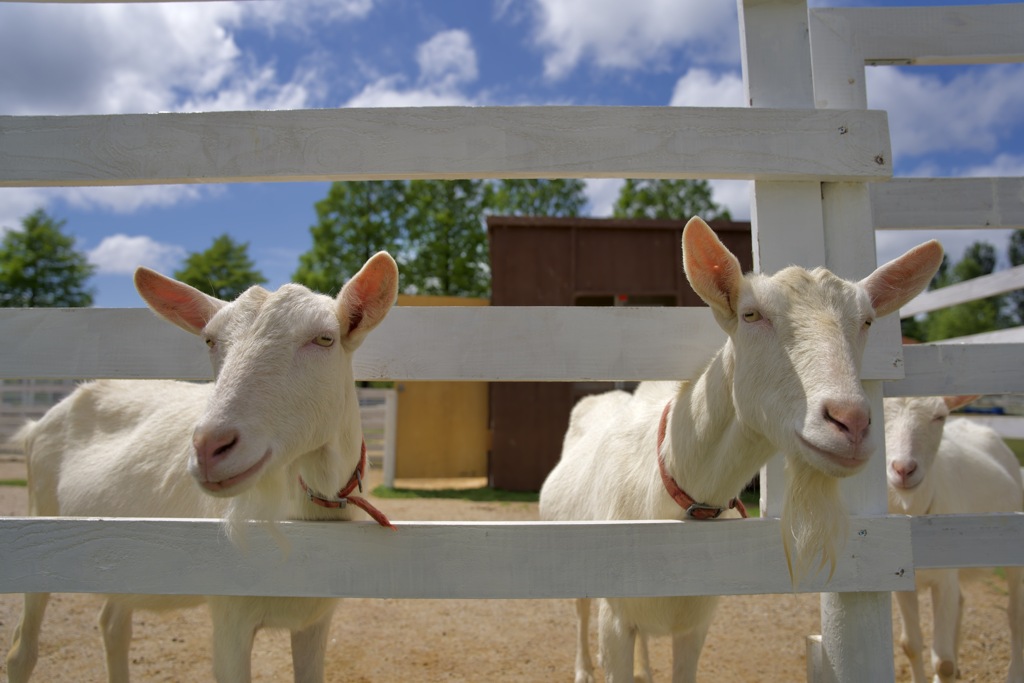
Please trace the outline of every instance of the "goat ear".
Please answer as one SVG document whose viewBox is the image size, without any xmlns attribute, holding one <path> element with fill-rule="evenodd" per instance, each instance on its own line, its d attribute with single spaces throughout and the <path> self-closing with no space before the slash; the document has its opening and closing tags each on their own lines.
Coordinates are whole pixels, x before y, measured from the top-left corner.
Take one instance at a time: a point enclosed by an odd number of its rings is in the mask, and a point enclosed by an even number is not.
<svg viewBox="0 0 1024 683">
<path fill-rule="evenodd" d="M 358 273 L 345 284 L 337 298 L 339 319 L 341 323 L 343 343 L 351 349 L 357 348 L 367 333 L 376 327 L 383 319 L 394 303 L 397 297 L 399 275 L 397 266 L 393 258 L 387 253 L 382 251 L 371 257 Z"/>
<path fill-rule="evenodd" d="M 711 228 L 701 218 L 694 216 L 686 225 L 683 232 L 683 261 L 685 274 L 695 292 L 719 315 L 723 315 L 729 318 L 735 316 L 742 279 L 742 270 L 738 260 L 723 244 Z"/>
<path fill-rule="evenodd" d="M 943 399 L 948 409 L 952 411 L 962 407 L 972 402 L 981 397 L 981 395 L 961 395 L 959 396 L 945 396 Z"/>
<path fill-rule="evenodd" d="M 146 303 L 157 315 L 191 333 L 199 334 L 216 312 L 228 303 L 206 294 L 190 286 L 144 267 L 140 267 L 135 271 L 134 283 L 137 290 Z"/>
<path fill-rule="evenodd" d="M 931 240 L 912 249 L 901 256 L 881 266 L 859 283 L 866 288 L 877 316 L 882 317 L 896 311 L 915 297 L 927 287 L 942 261 L 943 249 L 937 240 Z"/>
</svg>

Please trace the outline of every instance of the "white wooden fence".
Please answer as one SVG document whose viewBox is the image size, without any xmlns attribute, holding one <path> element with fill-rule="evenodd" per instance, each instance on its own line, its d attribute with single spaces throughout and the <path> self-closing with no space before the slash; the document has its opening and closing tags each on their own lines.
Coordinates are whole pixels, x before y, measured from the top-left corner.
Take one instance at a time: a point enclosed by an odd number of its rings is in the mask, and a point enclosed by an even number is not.
<svg viewBox="0 0 1024 683">
<path fill-rule="evenodd" d="M 862 277 L 875 266 L 873 219 L 881 226 L 1023 226 L 1021 193 L 1009 190 L 994 207 L 992 188 L 1015 187 L 1016 179 L 901 181 L 876 186 L 874 214 L 868 184 L 889 179 L 892 169 L 886 115 L 865 109 L 864 65 L 1018 61 L 1024 57 L 1024 6 L 808 10 L 805 0 L 738 0 L 744 79 L 751 108 L 515 107 L 395 109 L 0 118 L 0 187 L 403 178 L 600 177 L 751 178 L 755 263 L 766 272 L 790 263 L 827 266 L 844 277 Z M 291 552 L 285 556 L 255 526 L 243 561 L 212 520 L 0 519 L 0 591 L 194 593 L 471 598 L 536 598 L 789 592 L 778 519 L 781 477 L 774 462 L 762 478 L 766 519 L 720 523 L 400 524 L 398 534 L 367 524 L 288 523 Z M 356 356 L 358 379 L 425 380 L 626 380 L 692 377 L 723 337 L 705 310 L 641 309 L 404 308 L 395 310 Z M 912 588 L 915 567 L 1024 565 L 1024 514 L 925 519 L 885 516 L 884 458 L 878 453 L 865 473 L 842 484 L 854 516 L 846 551 L 830 584 L 816 576 L 798 589 L 823 592 L 822 632 L 809 656 L 812 680 L 893 680 L 890 591 Z M 0 311 L 0 377 L 209 377 L 205 354 L 178 331 L 140 310 Z M 884 383 L 891 394 L 1024 392 L 1024 369 L 1020 344 L 900 346 L 896 318 L 874 328 L 863 376 L 878 416 Z M 930 211 L 952 195 L 965 198 L 956 215 Z M 683 569 L 672 550 L 684 544 L 697 548 Z"/>
</svg>

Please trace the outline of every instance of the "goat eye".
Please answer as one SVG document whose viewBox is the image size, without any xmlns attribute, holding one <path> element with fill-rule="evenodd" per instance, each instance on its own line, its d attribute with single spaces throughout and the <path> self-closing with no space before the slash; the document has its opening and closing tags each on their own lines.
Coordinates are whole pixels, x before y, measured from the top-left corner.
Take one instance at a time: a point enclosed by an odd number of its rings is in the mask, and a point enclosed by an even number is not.
<svg viewBox="0 0 1024 683">
<path fill-rule="evenodd" d="M 207 337 L 205 340 L 206 345 L 211 349 L 215 348 L 216 343 L 215 339 L 211 337 Z"/>
<path fill-rule="evenodd" d="M 333 345 L 334 340 L 333 336 L 327 335 L 321 335 L 314 338 L 313 342 L 319 346 L 327 348 Z"/>
<path fill-rule="evenodd" d="M 873 324 L 873 320 L 871 319 L 866 319 L 864 323 L 864 327 L 866 328 L 870 328 Z"/>
<path fill-rule="evenodd" d="M 745 322 L 752 323 L 762 320 L 763 317 L 760 312 L 755 310 L 756 311 L 748 311 L 743 313 L 742 317 Z"/>
</svg>

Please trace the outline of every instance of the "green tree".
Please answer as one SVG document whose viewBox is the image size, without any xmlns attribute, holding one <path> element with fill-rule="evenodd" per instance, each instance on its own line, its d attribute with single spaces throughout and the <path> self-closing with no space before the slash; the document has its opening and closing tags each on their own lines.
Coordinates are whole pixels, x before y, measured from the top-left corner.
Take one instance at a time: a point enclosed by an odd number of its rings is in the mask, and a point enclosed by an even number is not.
<svg viewBox="0 0 1024 683">
<path fill-rule="evenodd" d="M 582 180 L 513 180 L 494 181 L 456 180 L 377 181 L 333 183 L 327 198 L 315 204 L 319 222 L 310 229 L 314 246 L 300 257 L 300 264 L 293 279 L 321 292 L 333 292 L 376 251 L 387 250 L 400 262 L 404 291 L 441 295 L 486 296 L 491 288 L 484 214 L 577 216 L 586 203 Z"/>
<path fill-rule="evenodd" d="M 248 255 L 248 243 L 237 243 L 226 233 L 214 239 L 210 248 L 204 251 L 191 253 L 186 259 L 184 267 L 174 273 L 174 277 L 206 293 L 227 301 L 233 300 L 252 285 L 267 283 L 266 279 L 261 272 L 255 269 L 255 265 Z"/>
<path fill-rule="evenodd" d="M 1008 250 L 1008 254 L 1009 260 L 1012 266 L 1017 266 L 1024 265 L 1024 229 L 1018 229 L 1011 234 Z M 1024 325 L 1024 289 L 1021 289 L 1008 293 L 1007 298 L 1008 307 L 1013 320 L 1013 325 Z"/>
<path fill-rule="evenodd" d="M 729 211 L 713 201 L 711 187 L 707 181 L 701 180 L 627 179 L 622 187 L 618 198 L 613 208 L 613 216 L 619 218 L 638 218 L 686 220 L 695 215 L 699 215 L 706 220 L 712 220 L 717 218 L 730 219 Z"/>
<path fill-rule="evenodd" d="M 587 202 L 584 192 L 585 184 L 582 180 L 568 179 L 505 179 L 487 186 L 488 193 L 485 200 L 487 213 L 497 215 L 540 216 L 578 216 Z"/>
<path fill-rule="evenodd" d="M 486 193 L 484 182 L 476 180 L 439 181 L 435 180 L 414 180 L 409 183 L 408 198 L 412 213 L 408 223 L 409 248 L 402 265 L 407 287 L 414 287 L 419 294 L 484 297 L 489 295 L 490 285 L 487 243 L 483 220 Z"/>
<path fill-rule="evenodd" d="M 86 287 L 86 281 L 95 273 L 95 266 L 89 263 L 85 254 L 74 249 L 75 239 L 61 231 L 66 221 L 58 221 L 49 216 L 44 210 L 40 209 L 22 219 L 22 230 L 10 229 L 4 234 L 0 246 L 0 307 L 85 307 L 93 304 L 93 291 Z"/>
<path fill-rule="evenodd" d="M 929 314 L 924 325 L 928 341 L 935 341 L 990 331 L 1006 327 L 1009 322 L 1003 312 L 1003 296 L 994 296 L 942 309 Z M 941 272 L 934 281 L 938 287 L 966 281 L 993 272 L 996 264 L 996 252 L 993 246 L 984 242 L 976 242 L 968 247 L 960 261 Z"/>
<path fill-rule="evenodd" d="M 408 184 L 404 181 L 333 182 L 326 198 L 315 205 L 318 221 L 310 230 L 313 240 L 312 248 L 301 255 L 298 269 L 293 276 L 294 280 L 320 292 L 334 294 L 338 292 L 345 279 L 355 274 L 374 253 L 385 250 L 395 256 L 403 249 L 406 226 L 410 211 L 406 198 Z"/>
</svg>

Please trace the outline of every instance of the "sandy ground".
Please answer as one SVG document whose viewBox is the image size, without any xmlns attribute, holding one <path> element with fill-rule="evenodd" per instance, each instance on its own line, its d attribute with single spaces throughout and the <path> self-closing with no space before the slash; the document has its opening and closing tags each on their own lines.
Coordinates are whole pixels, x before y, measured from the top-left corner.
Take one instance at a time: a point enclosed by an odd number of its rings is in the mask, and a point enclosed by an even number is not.
<svg viewBox="0 0 1024 683">
<path fill-rule="evenodd" d="M 334 618 L 327 657 L 328 681 L 366 682 L 423 681 L 573 681 L 574 613 L 569 600 L 506 600 L 466 601 L 349 599 L 342 601 Z M 782 683 L 806 680 L 805 635 L 820 632 L 818 595 L 729 596 L 723 599 L 700 662 L 701 681 Z M 135 681 L 211 681 L 209 617 L 203 608 L 176 612 L 136 614 L 131 670 Z M 95 622 L 99 602 L 93 595 L 54 595 L 43 626 L 40 660 L 33 679 L 41 681 L 104 681 L 105 677 L 101 642 Z M 1005 584 L 998 576 L 990 575 L 968 587 L 960 667 L 963 681 L 985 683 L 1004 679 L 1008 659 Z M 536 520 L 536 504 L 502 504 L 420 499 L 375 501 L 394 520 Z M 287 633 L 261 631 L 254 646 L 254 681 L 291 681 L 290 649 Z M 0 632 L 5 652 L 20 612 L 21 596 L 0 594 Z M 0 515 L 22 515 L 27 508 L 25 488 L 0 486 Z M 657 680 L 669 680 L 670 659 L 668 639 L 652 640 L 652 659 Z M 0 462 L 0 479 L 25 476 L 20 463 Z M 895 650 L 898 682 L 910 680 L 902 653 Z M 6 668 L 0 664 L 0 676 L 6 681 Z M 899 632 L 898 617 L 894 616 L 894 632 Z M 925 598 L 922 613 L 931 610 Z"/>
</svg>

